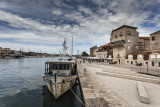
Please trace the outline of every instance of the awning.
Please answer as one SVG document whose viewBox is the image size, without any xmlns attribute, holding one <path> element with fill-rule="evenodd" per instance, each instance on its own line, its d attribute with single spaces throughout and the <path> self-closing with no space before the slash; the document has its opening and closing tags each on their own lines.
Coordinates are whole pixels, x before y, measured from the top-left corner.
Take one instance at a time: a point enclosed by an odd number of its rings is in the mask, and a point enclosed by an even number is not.
<svg viewBox="0 0 160 107">
<path fill-rule="evenodd" d="M 101 59 L 98 57 L 89 57 L 86 59 Z"/>
<path fill-rule="evenodd" d="M 112 58 L 106 58 L 109 59 L 114 59 Z"/>
</svg>

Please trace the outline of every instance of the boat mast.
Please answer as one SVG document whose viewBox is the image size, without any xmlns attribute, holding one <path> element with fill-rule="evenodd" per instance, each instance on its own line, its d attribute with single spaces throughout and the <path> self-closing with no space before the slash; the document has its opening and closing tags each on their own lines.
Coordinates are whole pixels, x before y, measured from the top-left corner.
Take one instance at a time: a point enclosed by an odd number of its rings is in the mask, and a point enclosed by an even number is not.
<svg viewBox="0 0 160 107">
<path fill-rule="evenodd" d="M 65 38 L 64 39 L 63 46 L 63 50 L 62 54 L 64 58 L 67 53 L 67 49 L 66 42 L 67 42 Z"/>
<path fill-rule="evenodd" d="M 72 45 L 71 54 L 71 58 L 73 55 L 73 35 L 72 37 Z"/>
</svg>

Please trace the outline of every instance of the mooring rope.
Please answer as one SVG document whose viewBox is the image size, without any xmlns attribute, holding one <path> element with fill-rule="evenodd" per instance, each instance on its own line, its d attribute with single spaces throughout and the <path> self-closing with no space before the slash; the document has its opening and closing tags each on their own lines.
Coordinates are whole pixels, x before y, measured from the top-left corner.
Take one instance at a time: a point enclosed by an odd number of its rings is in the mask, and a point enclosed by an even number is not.
<svg viewBox="0 0 160 107">
<path fill-rule="evenodd" d="M 67 82 L 64 78 L 63 76 L 63 78 L 69 88 L 76 97 L 84 107 L 85 107 L 85 105 L 79 97 L 78 99 L 78 97 L 71 88 Z"/>
</svg>

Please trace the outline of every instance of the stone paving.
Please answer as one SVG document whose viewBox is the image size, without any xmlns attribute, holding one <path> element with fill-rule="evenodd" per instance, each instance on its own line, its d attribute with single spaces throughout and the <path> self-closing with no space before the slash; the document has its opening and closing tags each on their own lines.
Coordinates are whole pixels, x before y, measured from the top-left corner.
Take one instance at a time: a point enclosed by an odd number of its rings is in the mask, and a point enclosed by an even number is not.
<svg viewBox="0 0 160 107">
<path fill-rule="evenodd" d="M 103 70 L 107 70 L 111 72 L 114 70 L 114 72 L 120 73 L 121 72 L 125 72 L 132 73 L 132 71 L 130 71 L 129 67 L 125 67 L 109 65 L 98 64 L 92 63 L 94 64 L 78 64 L 82 67 L 86 67 L 86 72 L 88 75 L 88 82 L 94 91 L 95 95 L 99 96 L 103 96 L 103 99 L 107 102 L 108 102 L 109 107 L 149 107 L 160 107 L 160 84 L 149 83 L 147 82 L 142 82 L 150 98 L 150 104 L 141 103 L 139 100 L 138 91 L 137 92 L 136 82 L 138 81 L 114 77 L 99 75 L 96 74 L 96 72 L 103 72 Z"/>
</svg>

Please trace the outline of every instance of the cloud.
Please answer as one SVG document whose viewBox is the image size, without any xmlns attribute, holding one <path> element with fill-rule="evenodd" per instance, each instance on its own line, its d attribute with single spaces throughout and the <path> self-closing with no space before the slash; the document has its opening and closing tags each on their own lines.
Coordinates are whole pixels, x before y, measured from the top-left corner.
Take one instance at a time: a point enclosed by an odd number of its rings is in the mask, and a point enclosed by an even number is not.
<svg viewBox="0 0 160 107">
<path fill-rule="evenodd" d="M 101 45 L 105 43 L 109 42 L 110 34 L 112 30 L 124 24 L 137 27 L 140 34 L 140 36 L 146 36 L 155 31 L 160 26 L 159 21 L 160 21 L 159 8 L 157 4 L 159 0 L 150 1 L 136 0 L 135 1 L 131 0 L 106 0 L 108 1 L 101 0 L 97 0 L 85 1 L 85 0 L 77 2 L 77 1 L 68 0 L 64 2 L 63 0 L 58 0 L 60 1 L 55 1 L 51 3 L 48 1 L 39 1 L 38 5 L 37 7 L 33 5 L 35 3 L 31 3 L 32 6 L 29 6 L 29 2 L 26 3 L 28 9 L 30 7 L 35 11 L 31 14 L 25 13 L 22 14 L 16 11 L 9 11 L 4 9 L 8 7 L 0 5 L 3 9 L 0 8 L 0 21 L 6 22 L 9 26 L 17 28 L 24 28 L 23 32 L 18 33 L 13 33 L 13 35 L 1 33 L 0 36 L 2 38 L 11 38 L 16 39 L 17 42 L 28 42 L 45 46 L 47 44 L 51 45 L 60 44 L 64 37 L 71 38 L 72 34 L 74 36 L 75 50 L 79 49 L 84 50 L 82 49 L 89 51 L 89 48 L 94 45 Z M 155 26 L 143 26 L 147 23 L 153 24 Z M 36 8 L 43 8 L 42 12 L 46 13 L 44 14 L 40 12 L 42 11 Z M 20 8 L 26 9 L 26 7 L 20 5 Z M 10 8 L 16 8 L 13 4 Z M 5 5 L 8 5 L 6 1 Z M 18 4 L 20 2 L 14 2 Z M 39 17 L 38 19 L 37 13 Z M 34 14 L 35 12 L 36 16 Z M 69 41 L 70 43 L 70 38 Z"/>
<path fill-rule="evenodd" d="M 55 15 L 62 15 L 63 14 L 61 10 L 57 9 L 55 9 L 51 12 Z"/>
</svg>

